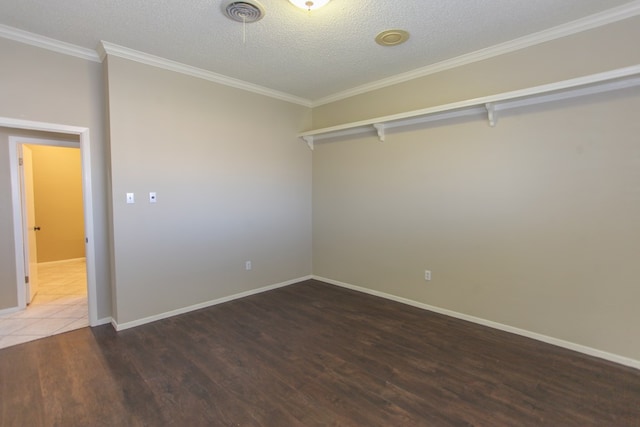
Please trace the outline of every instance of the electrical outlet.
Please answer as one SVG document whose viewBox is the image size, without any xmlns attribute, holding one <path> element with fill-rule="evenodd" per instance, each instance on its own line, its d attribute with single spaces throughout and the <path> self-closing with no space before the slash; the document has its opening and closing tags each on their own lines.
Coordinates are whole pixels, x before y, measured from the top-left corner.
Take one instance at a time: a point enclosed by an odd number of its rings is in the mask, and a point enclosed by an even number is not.
<svg viewBox="0 0 640 427">
<path fill-rule="evenodd" d="M 431 271 L 429 270 L 425 270 L 425 276 L 424 274 L 425 280 L 426 281 L 430 281 L 431 279 Z"/>
<path fill-rule="evenodd" d="M 250 261 L 246 261 L 245 264 L 245 270 L 248 271 L 252 269 L 252 262 Z"/>
<path fill-rule="evenodd" d="M 135 203 L 135 198 L 134 193 L 126 193 L 126 202 L 127 204 L 131 204 Z"/>
</svg>

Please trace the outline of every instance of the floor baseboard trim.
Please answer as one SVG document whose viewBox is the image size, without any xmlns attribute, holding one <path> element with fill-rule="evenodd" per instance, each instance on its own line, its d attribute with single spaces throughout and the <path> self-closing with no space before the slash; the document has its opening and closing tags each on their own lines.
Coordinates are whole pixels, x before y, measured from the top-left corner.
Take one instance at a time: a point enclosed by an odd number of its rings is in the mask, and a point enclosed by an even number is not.
<svg viewBox="0 0 640 427">
<path fill-rule="evenodd" d="M 319 276 L 313 275 L 313 279 L 337 286 L 383 298 L 422 309 L 489 327 L 511 333 L 533 339 L 581 353 L 640 370 L 640 361 L 579 344 L 514 327 L 485 319 L 422 303 L 416 301 L 386 293 L 354 285 Z"/>
<path fill-rule="evenodd" d="M 78 257 L 80 258 L 75 258 L 59 260 L 43 262 L 39 262 L 38 265 L 45 265 L 43 266 L 50 265 L 58 264 L 62 263 L 76 261 L 85 260 L 85 257 Z"/>
<path fill-rule="evenodd" d="M 136 320 L 126 322 L 122 323 L 118 323 L 115 319 L 110 319 L 111 323 L 116 331 L 120 331 L 149 323 L 182 314 L 216 305 L 257 294 L 298 283 L 307 280 L 312 279 L 311 275 L 283 282 L 247 291 L 213 300 L 166 312 Z"/>
<path fill-rule="evenodd" d="M 19 307 L 9 307 L 11 308 L 0 309 L 0 316 L 14 313 L 20 311 Z"/>
<path fill-rule="evenodd" d="M 104 318 L 98 319 L 95 324 L 91 325 L 91 327 L 94 327 L 103 325 L 107 324 L 112 323 L 113 320 L 112 317 L 106 317 Z"/>
</svg>

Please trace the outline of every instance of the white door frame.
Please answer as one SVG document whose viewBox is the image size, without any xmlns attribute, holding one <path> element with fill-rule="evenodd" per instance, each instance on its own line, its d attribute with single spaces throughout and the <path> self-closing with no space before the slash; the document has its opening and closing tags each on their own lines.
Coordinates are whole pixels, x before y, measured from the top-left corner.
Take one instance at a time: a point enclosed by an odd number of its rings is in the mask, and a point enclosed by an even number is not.
<svg viewBox="0 0 640 427">
<path fill-rule="evenodd" d="M 79 147 L 81 155 L 84 221 L 85 225 L 85 251 L 87 271 L 88 311 L 90 326 L 98 326 L 96 275 L 95 262 L 96 245 L 94 237 L 93 204 L 91 177 L 90 135 L 89 128 L 64 125 L 0 117 L 0 127 L 41 131 L 79 136 L 79 143 L 72 142 L 65 146 Z M 11 178 L 16 268 L 16 283 L 18 294 L 18 308 L 26 308 L 26 301 L 24 289 L 23 239 L 21 202 L 20 197 L 19 168 L 17 154 L 17 147 L 19 143 L 41 144 L 64 146 L 64 141 L 50 140 L 26 137 L 10 136 L 9 141 L 10 168 Z"/>
</svg>

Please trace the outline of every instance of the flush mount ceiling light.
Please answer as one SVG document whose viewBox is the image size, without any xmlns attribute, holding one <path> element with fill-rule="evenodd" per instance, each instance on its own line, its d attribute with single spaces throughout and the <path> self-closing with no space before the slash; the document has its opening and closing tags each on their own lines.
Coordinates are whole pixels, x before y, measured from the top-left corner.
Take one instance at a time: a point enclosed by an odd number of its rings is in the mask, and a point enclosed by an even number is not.
<svg viewBox="0 0 640 427">
<path fill-rule="evenodd" d="M 395 46 L 403 43 L 409 39 L 409 34 L 407 31 L 396 29 L 387 30 L 380 33 L 376 36 L 375 40 L 379 45 L 386 46 Z"/>
<path fill-rule="evenodd" d="M 289 0 L 289 2 L 298 7 L 305 10 L 309 11 L 321 8 L 322 7 L 327 4 L 330 0 Z"/>
</svg>

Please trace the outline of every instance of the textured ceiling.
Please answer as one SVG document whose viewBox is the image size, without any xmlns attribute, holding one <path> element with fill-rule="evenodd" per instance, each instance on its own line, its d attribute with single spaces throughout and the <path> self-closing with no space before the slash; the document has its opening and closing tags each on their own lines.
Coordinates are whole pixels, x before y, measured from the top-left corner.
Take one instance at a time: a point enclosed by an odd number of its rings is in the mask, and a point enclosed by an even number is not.
<svg viewBox="0 0 640 427">
<path fill-rule="evenodd" d="M 357 87 L 538 32 L 626 4 L 639 4 L 636 0 L 332 0 L 325 8 L 309 13 L 296 8 L 286 0 L 259 0 L 267 12 L 263 19 L 244 27 L 246 39 L 243 44 L 243 24 L 228 19 L 221 12 L 222 0 L 1 0 L 0 5 L 0 24 L 94 50 L 101 40 L 203 69 L 308 100 L 317 100 Z M 374 42 L 375 35 L 392 27 L 410 31 L 411 37 L 407 43 L 394 47 L 381 47 Z"/>
</svg>

